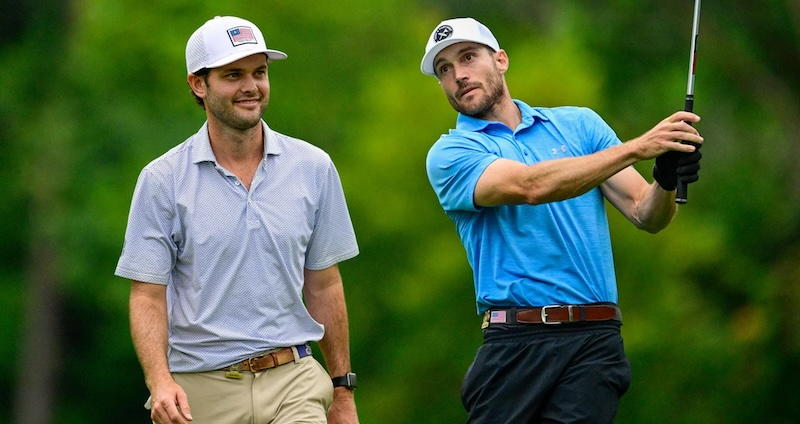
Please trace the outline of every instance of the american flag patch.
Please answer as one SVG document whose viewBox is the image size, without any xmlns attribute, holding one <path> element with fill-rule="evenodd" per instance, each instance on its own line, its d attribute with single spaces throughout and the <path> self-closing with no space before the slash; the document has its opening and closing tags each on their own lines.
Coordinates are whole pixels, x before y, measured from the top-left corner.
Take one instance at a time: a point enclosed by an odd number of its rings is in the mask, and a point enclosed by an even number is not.
<svg viewBox="0 0 800 424">
<path fill-rule="evenodd" d="M 251 28 L 243 26 L 232 28 L 227 30 L 229 36 L 232 42 L 234 47 L 239 45 L 246 44 L 257 44 L 257 41 L 253 32 Z"/>
<path fill-rule="evenodd" d="M 505 323 L 506 321 L 506 311 L 491 311 L 490 316 L 489 322 L 492 323 Z"/>
</svg>

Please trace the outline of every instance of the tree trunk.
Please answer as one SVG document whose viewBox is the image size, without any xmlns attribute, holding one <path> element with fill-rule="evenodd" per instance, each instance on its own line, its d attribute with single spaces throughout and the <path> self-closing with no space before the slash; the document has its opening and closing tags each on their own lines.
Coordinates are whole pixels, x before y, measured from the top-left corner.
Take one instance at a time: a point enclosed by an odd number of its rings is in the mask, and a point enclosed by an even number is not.
<svg viewBox="0 0 800 424">
<path fill-rule="evenodd" d="M 27 267 L 30 284 L 26 305 L 24 330 L 21 342 L 20 356 L 18 360 L 14 409 L 15 413 L 14 422 L 18 424 L 44 424 L 53 422 L 53 413 L 56 395 L 58 389 L 61 352 L 61 341 L 59 328 L 60 294 L 58 250 L 48 237 L 34 237 Z"/>
</svg>

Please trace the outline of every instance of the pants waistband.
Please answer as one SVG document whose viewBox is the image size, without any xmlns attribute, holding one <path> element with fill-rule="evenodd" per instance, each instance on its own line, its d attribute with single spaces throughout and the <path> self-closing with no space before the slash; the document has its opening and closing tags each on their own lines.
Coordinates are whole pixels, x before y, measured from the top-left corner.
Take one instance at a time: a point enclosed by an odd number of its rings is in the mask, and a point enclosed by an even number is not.
<svg viewBox="0 0 800 424">
<path fill-rule="evenodd" d="M 494 308 L 487 310 L 484 314 L 482 328 L 486 328 L 494 324 L 565 324 L 583 322 L 607 321 L 611 320 L 622 321 L 622 316 L 619 307 L 613 304 L 579 304 L 577 305 L 551 305 L 533 308 Z"/>
</svg>

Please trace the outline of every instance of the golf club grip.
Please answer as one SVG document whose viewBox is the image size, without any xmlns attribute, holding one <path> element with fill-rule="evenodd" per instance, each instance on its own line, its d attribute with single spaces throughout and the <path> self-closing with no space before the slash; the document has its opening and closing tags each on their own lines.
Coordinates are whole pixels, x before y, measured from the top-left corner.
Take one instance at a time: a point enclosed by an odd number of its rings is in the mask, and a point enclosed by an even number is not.
<svg viewBox="0 0 800 424">
<path fill-rule="evenodd" d="M 677 188 L 675 203 L 680 204 L 686 204 L 688 201 L 688 184 L 686 183 L 678 176 L 676 189 Z"/>
<path fill-rule="evenodd" d="M 679 204 L 684 204 L 688 202 L 688 184 L 685 182 L 678 175 L 676 189 L 677 187 L 675 202 Z M 684 110 L 688 112 L 693 112 L 693 95 L 687 95 L 686 97 Z M 686 144 L 691 144 L 696 146 L 696 144 L 691 142 L 685 141 L 681 141 L 681 143 Z M 691 126 L 693 122 L 684 121 Z"/>
</svg>

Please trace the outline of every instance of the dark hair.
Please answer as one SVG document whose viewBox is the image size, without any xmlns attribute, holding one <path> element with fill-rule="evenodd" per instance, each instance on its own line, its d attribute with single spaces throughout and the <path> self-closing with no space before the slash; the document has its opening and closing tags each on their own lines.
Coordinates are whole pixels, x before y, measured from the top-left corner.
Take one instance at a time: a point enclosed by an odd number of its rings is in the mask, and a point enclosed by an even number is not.
<svg viewBox="0 0 800 424">
<path fill-rule="evenodd" d="M 207 68 L 203 68 L 193 73 L 195 75 L 203 78 L 208 87 L 208 77 L 211 70 Z M 192 89 L 190 89 L 191 94 L 194 98 L 197 104 L 205 109 L 205 107 L 203 99 L 196 95 Z"/>
</svg>

